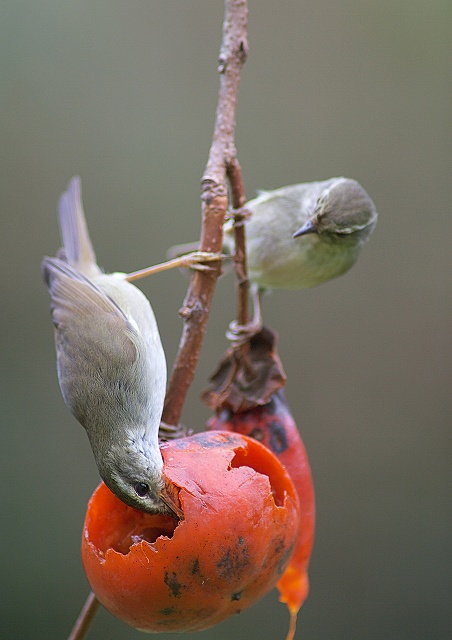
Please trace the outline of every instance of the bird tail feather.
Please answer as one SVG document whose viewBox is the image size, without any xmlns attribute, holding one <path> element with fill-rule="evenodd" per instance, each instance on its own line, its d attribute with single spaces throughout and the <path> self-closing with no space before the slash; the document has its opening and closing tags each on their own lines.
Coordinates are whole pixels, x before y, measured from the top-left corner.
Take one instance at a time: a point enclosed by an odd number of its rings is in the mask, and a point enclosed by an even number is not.
<svg viewBox="0 0 452 640">
<path fill-rule="evenodd" d="M 59 217 L 61 233 L 64 249 L 60 250 L 59 257 L 66 260 L 72 266 L 88 277 L 92 277 L 101 273 L 101 269 L 97 266 L 95 253 L 89 236 L 81 198 L 81 179 L 77 176 L 70 181 L 67 191 L 62 194 L 59 203 Z"/>
</svg>

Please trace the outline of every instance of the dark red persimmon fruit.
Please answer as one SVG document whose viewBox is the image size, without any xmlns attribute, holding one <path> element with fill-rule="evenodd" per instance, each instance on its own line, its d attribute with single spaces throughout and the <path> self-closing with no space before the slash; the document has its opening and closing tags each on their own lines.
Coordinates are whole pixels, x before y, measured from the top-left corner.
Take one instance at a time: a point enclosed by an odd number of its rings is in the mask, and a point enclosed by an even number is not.
<svg viewBox="0 0 452 640">
<path fill-rule="evenodd" d="M 290 475 L 298 494 L 300 505 L 300 527 L 298 540 L 288 567 L 278 582 L 281 601 L 287 604 L 291 617 L 291 629 L 287 638 L 292 638 L 294 634 L 297 614 L 309 591 L 308 567 L 314 540 L 315 518 L 315 498 L 311 471 L 306 451 L 298 430 L 281 389 L 273 395 L 269 403 L 243 412 L 234 413 L 226 408 L 222 410 L 208 421 L 208 427 L 212 429 L 244 434 L 256 439 L 268 447 L 282 463 Z"/>
<path fill-rule="evenodd" d="M 101 482 L 88 504 L 82 540 L 82 558 L 87 577 L 93 591 L 103 606 L 114 615 L 131 626 L 149 632 L 193 631 L 208 628 L 249 607 L 274 587 L 286 569 L 298 538 L 299 522 L 299 500 L 290 477 L 276 457 L 265 446 L 240 434 L 211 431 L 162 444 L 165 476 L 179 489 L 179 498 L 185 519 L 178 521 L 170 517 L 149 515 L 125 505 Z"/>
</svg>

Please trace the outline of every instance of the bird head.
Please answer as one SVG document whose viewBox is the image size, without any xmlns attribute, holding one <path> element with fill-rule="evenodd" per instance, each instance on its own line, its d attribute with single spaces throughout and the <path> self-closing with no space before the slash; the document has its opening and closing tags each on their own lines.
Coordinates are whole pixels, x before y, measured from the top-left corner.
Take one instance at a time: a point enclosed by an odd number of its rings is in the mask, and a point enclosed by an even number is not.
<svg viewBox="0 0 452 640">
<path fill-rule="evenodd" d="M 183 519 L 183 513 L 179 505 L 176 488 L 163 476 L 163 461 L 159 449 L 137 450 L 133 447 L 112 449 L 103 457 L 103 461 L 99 466 L 100 475 L 105 483 L 115 495 L 128 505 L 142 511 L 153 514 L 164 514 Z"/>
<path fill-rule="evenodd" d="M 354 180 L 343 178 L 337 178 L 323 191 L 317 201 L 313 212 L 307 221 L 293 236 L 294 238 L 310 233 L 315 233 L 321 236 L 345 238 L 358 234 L 353 240 L 367 240 L 376 223 L 377 213 L 374 204 L 366 192 L 359 183 Z"/>
</svg>

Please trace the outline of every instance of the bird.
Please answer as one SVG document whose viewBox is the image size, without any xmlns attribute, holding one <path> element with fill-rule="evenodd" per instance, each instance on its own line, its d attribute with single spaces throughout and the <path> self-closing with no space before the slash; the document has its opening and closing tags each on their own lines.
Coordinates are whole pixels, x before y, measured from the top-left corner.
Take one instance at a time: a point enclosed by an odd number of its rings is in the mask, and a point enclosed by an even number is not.
<svg viewBox="0 0 452 640">
<path fill-rule="evenodd" d="M 231 324 L 227 336 L 239 343 L 255 334 L 262 328 L 261 297 L 265 291 L 276 289 L 296 290 L 314 287 L 346 273 L 355 263 L 362 247 L 367 242 L 375 227 L 378 216 L 375 205 L 363 187 L 355 180 L 343 177 L 337 177 L 326 180 L 289 185 L 270 191 L 260 191 L 257 197 L 247 202 L 244 208 L 246 215 L 244 222 L 246 243 L 246 258 L 254 306 L 254 319 L 247 325 Z M 234 223 L 232 214 L 225 223 L 223 230 L 223 254 L 232 258 L 235 250 Z M 173 246 L 168 253 L 172 258 L 197 247 L 194 243 Z"/>
<path fill-rule="evenodd" d="M 377 216 L 375 205 L 361 185 L 354 180 L 343 178 L 333 178 L 325 181 L 306 183 L 287 186 L 271 191 L 260 192 L 258 196 L 245 205 L 251 214 L 245 223 L 249 277 L 260 289 L 302 289 L 312 287 L 339 276 L 349 270 L 356 261 L 362 245 L 368 240 L 376 224 Z M 233 223 L 228 221 L 224 235 L 224 253 L 232 254 L 234 250 Z"/>
<path fill-rule="evenodd" d="M 104 273 L 98 265 L 88 231 L 82 203 L 80 177 L 74 177 L 59 202 L 59 219 L 63 246 L 54 257 L 43 257 L 42 275 L 51 297 L 51 314 L 54 327 L 58 378 L 64 401 L 74 416 L 86 430 L 101 478 L 113 493 L 128 505 L 149 513 L 170 515 L 177 518 L 183 517 L 177 498 L 176 489 L 169 484 L 163 473 L 163 459 L 159 448 L 158 435 L 166 388 L 167 372 L 165 356 L 153 310 L 148 300 L 140 290 L 128 281 L 125 273 Z"/>
</svg>

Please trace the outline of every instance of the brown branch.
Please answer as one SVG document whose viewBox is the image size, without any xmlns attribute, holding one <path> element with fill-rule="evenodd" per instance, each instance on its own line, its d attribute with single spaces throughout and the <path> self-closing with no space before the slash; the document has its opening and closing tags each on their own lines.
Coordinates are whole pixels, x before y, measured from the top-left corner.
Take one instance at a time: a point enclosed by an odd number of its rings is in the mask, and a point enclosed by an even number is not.
<svg viewBox="0 0 452 640">
<path fill-rule="evenodd" d="M 248 303 L 249 281 L 247 271 L 245 234 L 244 221 L 247 213 L 242 210 L 246 202 L 241 166 L 235 157 L 227 166 L 227 175 L 231 186 L 232 206 L 234 210 L 235 236 L 235 248 L 234 263 L 237 282 L 237 324 L 244 325 L 249 321 L 248 310 Z"/>
<path fill-rule="evenodd" d="M 90 625 L 100 605 L 94 593 L 90 592 L 85 604 L 67 640 L 83 640 Z"/>
<path fill-rule="evenodd" d="M 228 205 L 228 195 L 226 183 L 226 168 L 234 164 L 236 157 L 234 139 L 236 108 L 241 68 L 247 57 L 247 25 L 248 9 L 246 0 L 225 0 L 225 12 L 222 42 L 219 58 L 220 85 L 213 138 L 205 171 L 201 182 L 202 202 L 202 223 L 200 251 L 222 252 L 223 224 Z M 189 388 L 193 380 L 202 344 L 215 286 L 221 271 L 221 263 L 208 272 L 197 272 L 193 275 L 189 289 L 180 313 L 184 320 L 184 326 L 180 345 L 169 384 L 162 419 L 165 423 L 175 425 L 180 421 L 184 402 Z"/>
</svg>

